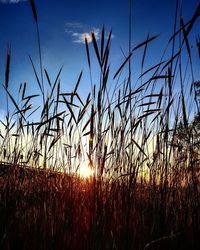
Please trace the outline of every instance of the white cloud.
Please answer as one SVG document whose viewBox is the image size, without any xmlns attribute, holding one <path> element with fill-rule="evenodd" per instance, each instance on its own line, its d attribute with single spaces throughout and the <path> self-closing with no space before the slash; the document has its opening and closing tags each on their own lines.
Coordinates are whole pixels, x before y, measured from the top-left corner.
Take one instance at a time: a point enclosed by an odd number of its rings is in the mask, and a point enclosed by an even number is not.
<svg viewBox="0 0 200 250">
<path fill-rule="evenodd" d="M 80 23 L 76 22 L 67 22 L 65 25 L 65 32 L 71 37 L 73 42 L 76 43 L 84 44 L 85 42 L 85 38 L 86 38 L 88 43 L 91 43 L 92 41 L 92 35 L 90 34 L 94 33 L 96 40 L 99 40 L 100 39 L 101 31 L 99 28 L 93 27 L 88 27 Z M 106 40 L 108 38 L 108 34 L 106 34 L 105 36 Z M 112 38 L 114 37 L 112 34 Z"/>
<path fill-rule="evenodd" d="M 7 4 L 15 4 L 21 2 L 28 1 L 26 0 L 0 0 L 0 3 Z"/>
<path fill-rule="evenodd" d="M 93 32 L 96 38 L 96 40 L 99 40 L 100 30 L 98 29 L 93 29 L 95 30 L 91 30 L 90 32 L 85 32 L 81 33 L 75 32 L 71 34 L 74 43 L 85 43 L 85 38 L 86 38 L 88 43 L 92 42 L 92 34 Z"/>
</svg>

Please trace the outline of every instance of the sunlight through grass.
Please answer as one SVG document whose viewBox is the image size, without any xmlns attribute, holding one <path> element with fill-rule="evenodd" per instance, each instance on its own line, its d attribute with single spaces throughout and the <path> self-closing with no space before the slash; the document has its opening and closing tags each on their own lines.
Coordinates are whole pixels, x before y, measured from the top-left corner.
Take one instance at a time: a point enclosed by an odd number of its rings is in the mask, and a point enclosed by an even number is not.
<svg viewBox="0 0 200 250">
<path fill-rule="evenodd" d="M 84 161 L 80 163 L 79 169 L 79 173 L 80 177 L 85 178 L 89 178 L 93 176 L 94 172 L 86 161 Z"/>
</svg>

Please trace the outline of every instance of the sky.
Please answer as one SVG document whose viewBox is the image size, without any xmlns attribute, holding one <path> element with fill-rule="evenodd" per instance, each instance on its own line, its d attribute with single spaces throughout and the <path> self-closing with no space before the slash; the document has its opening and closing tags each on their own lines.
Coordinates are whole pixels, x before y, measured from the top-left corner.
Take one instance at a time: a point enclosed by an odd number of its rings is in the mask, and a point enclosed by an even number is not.
<svg viewBox="0 0 200 250">
<path fill-rule="evenodd" d="M 62 85 L 64 89 L 72 90 L 75 84 L 80 71 L 83 70 L 83 82 L 81 83 L 80 90 L 83 94 L 87 92 L 90 87 L 86 76 L 88 73 L 87 61 L 83 39 L 86 35 L 90 43 L 89 35 L 92 30 L 98 39 L 102 27 L 105 26 L 107 31 L 113 30 L 111 56 L 114 63 L 113 72 L 120 66 L 124 59 L 122 51 L 127 55 L 128 53 L 128 23 L 129 5 L 128 0 L 75 0 L 71 1 L 65 0 L 35 0 L 35 4 L 37 9 L 41 39 L 42 58 L 44 66 L 48 71 L 53 80 L 61 66 L 64 65 L 63 72 L 61 77 Z M 28 56 L 31 56 L 38 70 L 38 52 L 36 34 L 36 29 L 29 1 L 25 0 L 0 0 L 0 113 L 0 117 L 5 108 L 5 94 L 3 89 L 6 53 L 7 46 L 11 44 L 11 70 L 10 75 L 9 90 L 14 97 L 17 98 L 17 93 L 20 83 L 27 82 L 28 90 L 33 94 L 37 94 L 38 90 Z M 167 40 L 172 32 L 175 12 L 176 0 L 132 0 L 132 46 L 136 45 L 146 39 L 148 33 L 155 35 L 159 34 L 158 41 L 151 47 L 153 56 L 149 59 L 150 63 L 160 58 L 160 53 L 165 47 Z M 199 0 L 183 0 L 183 12 L 184 20 L 189 20 L 194 12 Z M 200 34 L 200 30 L 197 27 L 191 39 L 195 42 L 196 34 Z"/>
</svg>

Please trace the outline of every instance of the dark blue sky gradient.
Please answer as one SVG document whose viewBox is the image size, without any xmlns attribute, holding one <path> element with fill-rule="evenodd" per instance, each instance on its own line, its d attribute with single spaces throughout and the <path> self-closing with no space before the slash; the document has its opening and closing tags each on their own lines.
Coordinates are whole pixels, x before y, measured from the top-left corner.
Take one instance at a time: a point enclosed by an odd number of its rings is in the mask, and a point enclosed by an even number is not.
<svg viewBox="0 0 200 250">
<path fill-rule="evenodd" d="M 64 68 L 61 80 L 64 89 L 72 90 L 81 69 L 87 76 L 88 70 L 84 44 L 78 43 L 74 43 L 71 36 L 65 32 L 66 27 L 66 23 L 78 23 L 82 25 L 82 30 L 89 32 L 92 27 L 100 29 L 104 24 L 108 31 L 112 28 L 114 36 L 112 43 L 112 51 L 111 56 L 114 63 L 113 70 L 117 68 L 124 59 L 121 51 L 121 47 L 127 56 L 128 50 L 128 16 L 129 10 L 128 0 L 84 0 L 75 0 L 71 1 L 65 0 L 34 0 L 37 8 L 41 38 L 43 62 L 44 66 L 49 72 L 50 76 L 54 79 L 60 67 L 64 64 Z M 38 67 L 38 55 L 36 35 L 36 29 L 30 6 L 29 1 L 23 1 L 15 4 L 6 4 L 0 3 L 0 112 L 5 109 L 5 94 L 2 87 L 4 80 L 5 58 L 7 45 L 11 44 L 12 49 L 11 76 L 9 86 L 10 92 L 16 97 L 17 90 L 21 82 L 28 81 L 28 90 L 33 94 L 38 92 L 31 66 L 28 57 L 29 54 Z M 145 40 L 149 31 L 150 35 L 160 34 L 160 36 L 152 47 L 151 55 L 153 55 L 149 60 L 149 65 L 152 65 L 160 56 L 160 52 L 164 49 L 168 39 L 173 30 L 176 0 L 133 0 L 132 36 L 133 46 Z M 190 19 L 200 1 L 194 0 L 183 0 L 183 14 L 185 22 Z M 87 78 L 85 75 L 80 89 L 83 94 L 88 91 L 90 86 L 87 82 Z M 197 24 L 191 36 L 191 41 L 195 41 L 195 35 L 200 33 Z M 137 71 L 137 66 L 134 70 Z"/>
</svg>

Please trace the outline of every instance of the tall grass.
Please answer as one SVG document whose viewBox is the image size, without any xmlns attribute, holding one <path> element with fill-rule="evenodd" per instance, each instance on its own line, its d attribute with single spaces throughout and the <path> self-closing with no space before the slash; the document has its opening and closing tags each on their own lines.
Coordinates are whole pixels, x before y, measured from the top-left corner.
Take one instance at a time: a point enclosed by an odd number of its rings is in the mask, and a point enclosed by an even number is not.
<svg viewBox="0 0 200 250">
<path fill-rule="evenodd" d="M 199 15 L 200 4 L 190 19 L 186 24 L 180 15 L 177 3 L 173 33 L 159 62 L 149 68 L 145 69 L 146 55 L 150 52 L 149 45 L 157 40 L 157 36 L 148 35 L 146 40 L 131 48 L 131 29 L 129 33 L 129 53 L 113 75 L 111 68 L 113 64 L 110 57 L 112 30 L 107 37 L 103 27 L 99 43 L 92 32 L 92 49 L 85 38 L 86 58 L 90 72 L 91 90 L 85 100 L 78 91 L 84 72 L 80 73 L 72 90 L 65 93 L 61 91 L 61 76 L 63 67 L 61 67 L 55 79 L 51 79 L 48 70 L 43 67 L 38 18 L 34 1 L 30 1 L 36 26 L 38 44 L 40 73 L 39 75 L 30 56 L 30 60 L 40 92 L 36 95 L 28 95 L 25 83 L 20 85 L 17 100 L 11 94 L 9 83 L 11 48 L 7 50 L 4 87 L 8 99 L 14 108 L 12 115 L 8 108 L 5 120 L 1 120 L 0 177 L 0 219 L 1 223 L 0 238 L 1 249 L 190 249 L 199 249 L 198 236 L 200 232 L 199 198 L 199 154 L 198 121 L 195 117 L 199 110 L 198 95 L 198 81 L 193 72 L 193 61 L 189 35 Z M 132 75 L 132 62 L 134 54 L 143 49 L 140 74 L 136 77 Z M 93 177 L 85 180 L 78 175 L 81 161 L 86 161 L 94 173 Z M 91 60 L 95 56 L 99 72 L 99 83 L 94 83 Z M 33 108 L 32 104 L 35 98 L 40 98 L 44 106 Z M 37 113 L 38 120 L 31 118 Z"/>
</svg>

